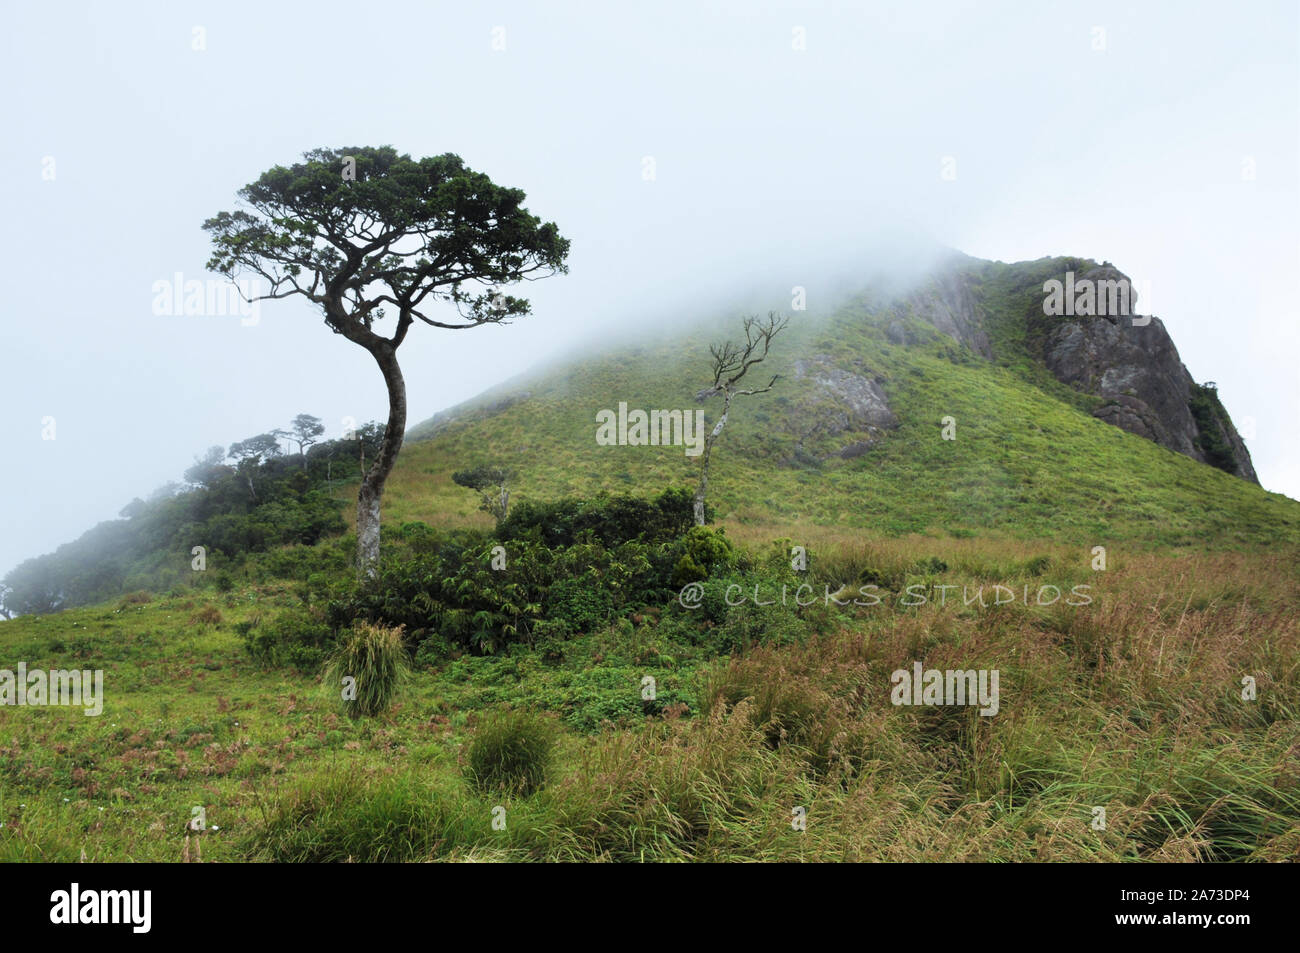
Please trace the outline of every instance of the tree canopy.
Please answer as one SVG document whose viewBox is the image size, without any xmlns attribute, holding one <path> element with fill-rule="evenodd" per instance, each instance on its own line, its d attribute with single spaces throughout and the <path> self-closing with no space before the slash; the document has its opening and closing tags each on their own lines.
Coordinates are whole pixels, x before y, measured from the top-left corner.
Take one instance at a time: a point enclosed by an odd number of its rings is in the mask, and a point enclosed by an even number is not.
<svg viewBox="0 0 1300 953">
<path fill-rule="evenodd" d="M 499 286 L 565 272 L 569 241 L 522 206 L 524 192 L 498 185 L 451 153 L 416 160 L 384 146 L 313 150 L 293 166 L 275 166 L 238 192 L 247 208 L 218 214 L 203 223 L 213 242 L 209 268 L 237 281 L 250 273 L 266 284 L 250 300 L 304 297 L 321 309 L 327 327 L 369 351 L 382 372 L 390 403 L 384 439 L 358 489 L 358 570 L 372 576 L 379 555 L 380 497 L 405 435 L 406 386 L 395 354 L 416 322 L 443 329 L 466 329 L 529 313 L 529 301 L 503 293 Z M 378 328 L 390 310 L 395 321 L 390 330 Z M 453 307 L 455 318 L 434 309 L 440 304 Z"/>
</svg>

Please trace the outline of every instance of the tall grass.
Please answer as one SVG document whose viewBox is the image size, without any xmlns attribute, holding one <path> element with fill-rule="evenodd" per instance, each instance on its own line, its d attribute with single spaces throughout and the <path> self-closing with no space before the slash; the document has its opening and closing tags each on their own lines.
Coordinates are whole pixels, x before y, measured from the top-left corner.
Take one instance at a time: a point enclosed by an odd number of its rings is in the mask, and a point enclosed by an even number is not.
<svg viewBox="0 0 1300 953">
<path fill-rule="evenodd" d="M 757 646 L 724 660 L 690 656 L 666 635 L 684 624 L 671 612 L 644 618 L 621 646 L 617 628 L 565 644 L 581 661 L 551 661 L 525 650 L 491 659 L 453 661 L 408 685 L 409 700 L 383 721 L 341 718 L 335 700 L 312 696 L 307 678 L 248 667 L 232 627 L 266 606 L 221 602 L 231 626 L 194 628 L 180 599 L 130 616 L 104 608 L 3 624 L 8 652 L 34 666 L 66 657 L 92 623 L 105 633 L 86 648 L 109 669 L 119 690 L 99 720 L 56 709 L 0 712 L 0 857 L 14 859 L 176 860 L 190 807 L 202 803 L 219 831 L 204 836 L 204 860 L 1033 861 L 1283 861 L 1300 859 L 1300 592 L 1293 553 L 1166 553 L 1111 547 L 1106 571 L 1092 571 L 1088 550 L 1048 544 L 912 538 L 866 542 L 828 537 L 810 543 L 811 571 L 837 575 L 852 562 L 910 579 L 925 573 L 947 583 L 1061 584 L 1089 580 L 1095 601 L 1086 606 L 880 606 L 845 609 L 788 644 Z M 488 743 L 495 713 L 513 705 L 560 715 L 600 683 L 574 680 L 600 665 L 637 714 L 622 722 L 559 731 L 543 784 L 478 783 L 473 765 L 536 765 L 542 759 Z M 960 707 L 894 707 L 889 673 L 917 661 L 934 668 L 998 668 L 1001 711 L 991 719 Z M 660 666 L 660 689 L 682 704 L 640 709 L 641 658 Z M 400 632 L 371 633 L 400 669 Z"/>
<path fill-rule="evenodd" d="M 469 747 L 466 776 L 479 791 L 485 794 L 497 793 L 525 797 L 540 789 L 545 784 L 556 741 L 556 728 L 550 720 L 531 713 L 507 710 L 488 717 L 478 728 Z"/>
<path fill-rule="evenodd" d="M 324 683 L 330 692 L 337 691 L 349 716 L 354 718 L 374 716 L 388 710 L 397 694 L 410 677 L 409 659 L 403 641 L 403 627 L 390 628 L 359 622 L 341 638 L 337 647 L 327 660 L 323 677 Z"/>
</svg>

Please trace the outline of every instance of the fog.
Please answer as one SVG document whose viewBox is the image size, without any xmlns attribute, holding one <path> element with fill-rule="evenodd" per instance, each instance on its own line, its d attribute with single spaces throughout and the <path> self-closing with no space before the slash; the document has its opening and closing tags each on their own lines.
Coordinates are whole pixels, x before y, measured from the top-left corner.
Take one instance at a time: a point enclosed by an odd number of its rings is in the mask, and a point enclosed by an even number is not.
<svg viewBox="0 0 1300 953">
<path fill-rule="evenodd" d="M 527 191 L 527 207 L 571 239 L 570 273 L 523 286 L 535 313 L 511 325 L 454 332 L 417 326 L 402 348 L 412 425 L 563 350 L 718 309 L 788 306 L 792 286 L 807 286 L 810 314 L 872 269 L 912 265 L 929 244 L 1005 261 L 1069 254 L 1108 260 L 1153 288 L 1157 307 L 1195 379 L 1216 381 L 1266 488 L 1300 498 L 1297 267 L 1300 262 L 1300 84 L 1295 3 L 1251 3 L 1242 14 L 1211 3 L 661 3 L 649 4 L 255 3 L 132 4 L 129 12 L 88 4 L 10 6 L 2 60 L 3 311 L 0 318 L 1 574 L 22 559 L 51 550 L 182 472 L 200 450 L 284 425 L 300 411 L 320 416 L 335 437 L 346 419 L 384 419 L 386 396 L 370 356 L 324 328 L 320 315 L 300 299 L 263 302 L 256 317 L 155 315 L 155 282 L 209 278 L 205 218 L 237 207 L 235 192 L 274 164 L 291 164 L 310 148 L 389 144 L 416 157 L 453 151 L 497 182 Z"/>
</svg>

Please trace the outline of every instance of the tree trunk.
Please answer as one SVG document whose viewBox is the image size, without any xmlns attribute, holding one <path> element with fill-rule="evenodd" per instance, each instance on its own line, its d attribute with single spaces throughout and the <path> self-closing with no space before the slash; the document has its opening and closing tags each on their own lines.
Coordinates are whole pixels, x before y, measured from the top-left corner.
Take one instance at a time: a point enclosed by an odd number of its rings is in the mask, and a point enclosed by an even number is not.
<svg viewBox="0 0 1300 953">
<path fill-rule="evenodd" d="M 714 428 L 706 438 L 705 445 L 701 461 L 701 475 L 694 500 L 694 514 L 695 526 L 705 526 L 705 502 L 708 480 L 708 472 L 712 446 L 726 424 L 731 400 L 731 394 L 727 393 L 724 400 L 724 409 L 722 414 Z"/>
<path fill-rule="evenodd" d="M 364 474 L 358 496 L 357 521 L 358 554 L 357 561 L 359 575 L 372 579 L 376 572 L 380 548 L 380 506 L 385 483 L 394 465 L 403 441 L 407 413 L 405 384 L 396 356 L 396 348 L 386 341 L 368 349 L 378 364 L 383 374 L 388 393 L 390 410 L 383 440 L 372 465 Z"/>
</svg>

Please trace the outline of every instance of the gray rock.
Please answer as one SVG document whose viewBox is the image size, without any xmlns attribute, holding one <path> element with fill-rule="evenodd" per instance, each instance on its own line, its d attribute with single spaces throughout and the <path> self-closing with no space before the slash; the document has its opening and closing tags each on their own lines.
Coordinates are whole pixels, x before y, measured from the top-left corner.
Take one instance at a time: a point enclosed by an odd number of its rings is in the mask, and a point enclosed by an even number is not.
<svg viewBox="0 0 1300 953">
<path fill-rule="evenodd" d="M 993 359 L 993 352 L 985 327 L 984 315 L 971 288 L 971 277 L 963 272 L 954 270 L 945 270 L 936 273 L 925 287 L 908 295 L 901 304 L 901 311 L 932 326 L 987 359 Z"/>
<path fill-rule="evenodd" d="M 1151 316 L 1147 324 L 1134 326 L 1130 315 L 1118 314 L 1058 318 L 1062 322 L 1048 334 L 1043 351 L 1043 362 L 1059 380 L 1082 391 L 1107 399 L 1107 403 L 1094 412 L 1095 417 L 1202 462 L 1207 462 L 1200 445 L 1201 432 L 1189 404 L 1195 382 L 1183 364 L 1177 350 L 1161 319 Z M 1235 471 L 1245 479 L 1258 483 L 1247 449 L 1228 420 L 1224 437 L 1233 448 Z M 1092 269 L 1080 277 L 1096 282 L 1129 279 L 1109 264 Z M 1130 295 L 1131 311 L 1136 314 L 1136 293 Z"/>
<path fill-rule="evenodd" d="M 844 447 L 838 452 L 838 456 L 844 459 L 852 459 L 864 455 L 875 445 L 876 441 L 872 440 L 856 441 L 849 444 Z"/>
<path fill-rule="evenodd" d="M 860 375 L 847 372 L 834 366 L 828 356 L 818 356 L 811 359 L 799 359 L 794 362 L 795 379 L 809 379 L 813 386 L 814 398 L 818 406 L 814 409 L 824 417 L 822 430 L 832 436 L 847 431 L 868 431 L 896 428 L 899 422 L 878 382 Z"/>
</svg>

